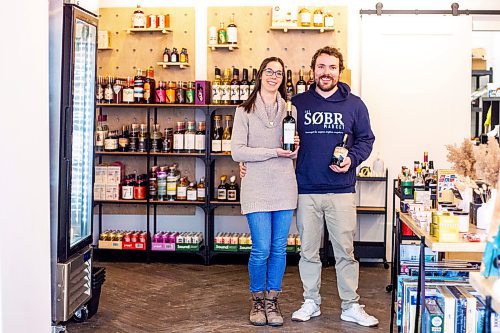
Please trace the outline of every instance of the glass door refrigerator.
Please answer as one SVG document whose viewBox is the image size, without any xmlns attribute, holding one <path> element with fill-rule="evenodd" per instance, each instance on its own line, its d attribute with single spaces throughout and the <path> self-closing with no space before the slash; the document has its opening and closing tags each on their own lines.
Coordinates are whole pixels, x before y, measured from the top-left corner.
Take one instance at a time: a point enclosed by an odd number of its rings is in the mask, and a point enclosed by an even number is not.
<svg viewBox="0 0 500 333">
<path fill-rule="evenodd" d="M 91 297 L 92 257 L 93 179 L 94 165 L 95 83 L 96 70 L 97 24 L 98 20 L 95 15 L 75 5 L 65 4 L 62 7 L 62 29 L 60 33 L 60 44 L 56 48 L 61 50 L 60 69 L 51 61 L 51 104 L 60 101 L 58 111 L 56 105 L 51 105 L 51 144 L 55 146 L 51 151 L 51 211 L 56 212 L 52 216 L 52 319 L 55 324 L 69 320 L 76 311 L 85 311 L 84 306 Z M 57 44 L 57 34 L 51 32 L 50 44 Z M 52 80 L 57 80 L 57 72 L 61 73 L 59 88 Z M 59 99 L 52 93 L 52 89 L 60 91 Z"/>
</svg>

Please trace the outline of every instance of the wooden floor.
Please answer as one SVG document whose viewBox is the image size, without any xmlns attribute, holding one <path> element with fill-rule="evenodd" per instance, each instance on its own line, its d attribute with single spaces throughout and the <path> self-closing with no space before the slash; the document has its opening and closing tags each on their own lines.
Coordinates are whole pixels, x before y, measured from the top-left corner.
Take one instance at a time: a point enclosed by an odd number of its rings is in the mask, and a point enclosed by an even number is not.
<svg viewBox="0 0 500 333">
<path fill-rule="evenodd" d="M 381 265 L 360 267 L 360 286 L 361 304 L 365 304 L 368 313 L 376 316 L 381 323 L 378 328 L 368 328 L 340 321 L 340 303 L 336 286 L 335 269 L 329 266 L 323 270 L 322 281 L 322 315 L 304 323 L 297 323 L 290 320 L 292 312 L 298 309 L 302 302 L 302 287 L 296 265 L 287 267 L 280 302 L 285 322 L 282 328 L 262 327 L 255 327 L 249 324 L 248 315 L 250 304 L 247 269 L 246 265 L 217 265 L 207 266 L 191 264 L 98 263 L 94 265 L 106 267 L 106 280 L 103 286 L 100 304 L 98 313 L 86 322 L 79 324 L 68 324 L 66 331 L 72 333 L 101 332 L 105 333 L 126 332 L 140 333 L 145 332 L 357 332 L 389 332 L 390 308 L 390 294 L 385 292 L 385 287 L 390 279 L 390 270 L 385 270 Z"/>
</svg>

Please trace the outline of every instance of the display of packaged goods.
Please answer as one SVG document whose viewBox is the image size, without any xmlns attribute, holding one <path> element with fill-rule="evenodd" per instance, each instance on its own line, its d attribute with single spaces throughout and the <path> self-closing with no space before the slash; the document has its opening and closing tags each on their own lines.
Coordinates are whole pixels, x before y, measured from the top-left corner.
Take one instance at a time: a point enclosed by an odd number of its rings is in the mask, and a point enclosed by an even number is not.
<svg viewBox="0 0 500 333">
<path fill-rule="evenodd" d="M 134 231 L 112 230 L 106 230 L 100 234 L 98 244 L 98 248 L 107 249 L 132 250 L 138 250 L 145 251 L 148 237 L 146 231 Z"/>
</svg>

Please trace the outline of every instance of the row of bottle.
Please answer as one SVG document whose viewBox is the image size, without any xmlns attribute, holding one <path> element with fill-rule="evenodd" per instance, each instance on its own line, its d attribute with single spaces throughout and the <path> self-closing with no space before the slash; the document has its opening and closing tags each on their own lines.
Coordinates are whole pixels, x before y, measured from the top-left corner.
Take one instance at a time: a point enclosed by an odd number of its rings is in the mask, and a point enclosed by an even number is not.
<svg viewBox="0 0 500 333">
<path fill-rule="evenodd" d="M 234 45 L 238 43 L 237 31 L 237 27 L 235 23 L 234 14 L 232 14 L 230 18 L 230 23 L 226 29 L 223 22 L 220 22 L 218 29 L 214 26 L 209 27 L 209 36 L 208 45 L 221 45 L 230 44 Z"/>
<path fill-rule="evenodd" d="M 253 69 L 252 78 L 249 82 L 248 71 L 245 67 L 242 72 L 242 80 L 240 81 L 239 69 L 235 68 L 232 69 L 232 80 L 231 77 L 231 68 L 225 68 L 221 76 L 221 69 L 215 67 L 215 78 L 212 84 L 212 89 L 211 100 L 213 104 L 229 104 L 238 105 L 247 100 L 249 96 L 255 88 L 257 73 L 257 69 Z M 301 68 L 299 71 L 299 79 L 294 85 L 291 70 L 287 70 L 286 75 L 286 83 L 287 99 L 291 99 L 292 96 L 306 91 L 313 82 L 314 84 L 314 79 L 312 70 L 309 71 L 309 77 L 308 81 L 304 81 L 304 73 Z"/>
<path fill-rule="evenodd" d="M 428 152 L 424 152 L 424 162 L 417 161 L 419 160 L 414 161 L 414 166 L 413 175 L 410 171 L 408 167 L 402 165 L 402 170 L 398 177 L 398 183 L 399 187 L 403 189 L 403 194 L 408 195 L 412 195 L 414 187 L 422 187 L 431 190 L 431 194 L 435 194 L 437 185 L 437 175 L 435 171 L 433 161 L 428 161 Z"/>
<path fill-rule="evenodd" d="M 173 47 L 172 51 L 171 52 L 169 48 L 165 48 L 163 55 L 163 62 L 170 63 L 188 63 L 189 61 L 189 56 L 186 48 L 182 48 L 180 54 L 178 52 L 177 48 Z"/>
<path fill-rule="evenodd" d="M 97 103 L 125 103 L 130 104 L 134 103 L 143 104 L 157 103 L 162 104 L 195 104 L 195 83 L 191 81 L 183 82 L 185 81 L 159 81 L 157 84 L 154 78 L 154 71 L 151 66 L 147 69 L 145 77 L 143 70 L 138 69 L 135 77 L 118 78 L 111 76 L 98 76 L 96 83 L 96 95 Z"/>
<path fill-rule="evenodd" d="M 312 13 L 308 8 L 304 7 L 299 12 L 299 25 L 303 27 L 310 27 L 312 26 L 317 27 L 321 27 L 334 28 L 334 19 L 333 15 L 329 12 L 323 13 L 323 9 L 317 7 Z"/>
<path fill-rule="evenodd" d="M 140 6 L 141 5 L 137 5 L 137 7 L 134 11 L 131 18 L 132 20 L 132 28 L 149 28 L 153 29 L 158 28 L 165 28 L 170 26 L 170 14 L 152 14 L 146 15 Z"/>
</svg>

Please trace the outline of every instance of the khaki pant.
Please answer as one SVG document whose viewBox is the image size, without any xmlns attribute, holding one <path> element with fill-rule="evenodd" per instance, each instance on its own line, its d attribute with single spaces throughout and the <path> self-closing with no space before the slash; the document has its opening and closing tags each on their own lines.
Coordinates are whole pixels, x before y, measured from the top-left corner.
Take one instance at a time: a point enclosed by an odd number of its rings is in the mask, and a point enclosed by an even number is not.
<svg viewBox="0 0 500 333">
<path fill-rule="evenodd" d="M 337 284 L 339 295 L 342 301 L 342 309 L 347 309 L 353 304 L 358 302 L 359 298 L 357 292 L 359 276 L 359 265 L 354 256 L 354 248 L 353 244 L 357 221 L 356 216 L 355 194 L 350 192 L 345 194 L 299 194 L 297 213 L 297 226 L 301 241 L 301 256 L 299 264 L 299 269 L 304 291 L 304 299 L 313 299 L 317 305 L 321 304 L 320 290 L 322 265 L 319 254 L 325 221 L 333 248 L 336 262 L 335 266 L 337 278 Z"/>
</svg>

